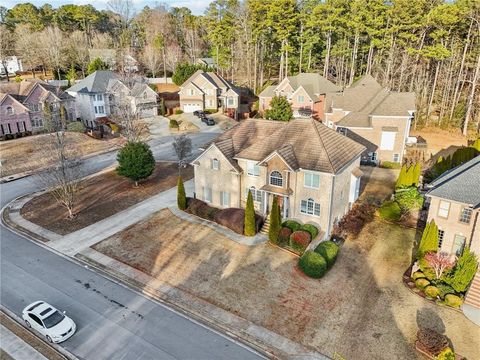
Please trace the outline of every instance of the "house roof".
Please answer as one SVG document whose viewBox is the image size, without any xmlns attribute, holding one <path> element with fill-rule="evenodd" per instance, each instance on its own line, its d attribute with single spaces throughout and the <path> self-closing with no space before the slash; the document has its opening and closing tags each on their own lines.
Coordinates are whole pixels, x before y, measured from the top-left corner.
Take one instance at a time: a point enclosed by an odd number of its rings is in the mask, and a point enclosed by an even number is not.
<svg viewBox="0 0 480 360">
<path fill-rule="evenodd" d="M 9 98 L 14 102 L 18 103 L 21 106 L 28 111 L 29 109 L 14 97 L 9 94 L 3 93 L 0 92 L 0 104 L 1 104 L 8 98 Z"/>
<path fill-rule="evenodd" d="M 395 92 L 389 91 L 381 86 L 372 76 L 367 74 L 341 93 L 335 93 L 327 94 L 326 101 L 328 111 L 331 112 L 334 108 L 350 112 L 337 123 L 338 126 L 353 127 L 371 127 L 371 116 L 411 116 L 410 112 L 415 110 L 415 94 L 412 92 Z"/>
<path fill-rule="evenodd" d="M 269 85 L 271 86 L 267 86 L 259 95 L 259 97 L 271 97 L 275 96 L 275 92 L 274 92 L 277 86 L 275 85 Z"/>
<path fill-rule="evenodd" d="M 341 91 L 341 88 L 331 82 L 322 76 L 316 73 L 301 73 L 295 76 L 286 77 L 295 91 L 298 87 L 302 86 L 311 98 L 314 99 L 315 95 Z"/>
<path fill-rule="evenodd" d="M 11 82 L 0 84 L 0 92 L 5 93 L 10 95 L 19 101 L 23 103 L 28 97 L 34 88 L 37 86 L 41 87 L 45 92 L 44 98 L 48 97 L 49 93 L 53 94 L 55 96 L 60 99 L 67 99 L 72 98 L 69 94 L 63 91 L 58 87 L 49 84 L 41 80 L 35 79 L 29 79 L 18 82 Z"/>
<path fill-rule="evenodd" d="M 200 89 L 200 88 L 195 82 L 198 76 L 202 76 L 211 84 L 216 88 L 226 89 L 226 91 L 230 90 L 234 91 L 239 96 L 239 92 L 233 84 L 214 72 L 206 72 L 200 69 L 198 70 L 189 78 L 181 85 L 181 89 L 191 83 Z"/>
<path fill-rule="evenodd" d="M 82 80 L 66 90 L 68 92 L 91 93 L 102 93 L 106 92 L 110 80 L 117 79 L 117 75 L 113 72 L 109 70 L 97 70 Z"/>
<path fill-rule="evenodd" d="M 228 139 L 230 148 L 223 154 L 232 159 L 241 158 L 261 162 L 276 151 L 294 171 L 300 169 L 332 173 L 337 173 L 347 164 L 359 156 L 366 147 L 338 133 L 313 119 L 298 119 L 287 122 L 283 122 L 259 119 L 247 119 L 227 131 L 211 142 L 207 146 L 212 143 L 224 145 Z"/>
<path fill-rule="evenodd" d="M 427 196 L 433 196 L 470 205 L 474 208 L 480 207 L 480 156 L 476 156 L 475 158 L 461 165 L 460 165 L 445 173 L 428 185 L 433 188 L 427 193 Z"/>
</svg>

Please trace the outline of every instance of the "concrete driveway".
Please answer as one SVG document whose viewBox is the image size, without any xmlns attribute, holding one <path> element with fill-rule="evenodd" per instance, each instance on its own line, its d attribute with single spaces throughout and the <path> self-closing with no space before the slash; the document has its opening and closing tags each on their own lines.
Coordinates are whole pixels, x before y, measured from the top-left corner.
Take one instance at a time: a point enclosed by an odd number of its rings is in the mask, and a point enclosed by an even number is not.
<svg viewBox="0 0 480 360">
<path fill-rule="evenodd" d="M 193 115 L 193 113 L 183 113 L 179 118 L 179 119 L 184 121 L 188 121 L 192 123 L 196 126 L 198 127 L 200 132 L 218 133 L 222 132 L 222 131 L 217 121 L 215 125 L 213 126 L 207 126 L 204 122 L 203 123 L 199 117 Z M 210 115 L 207 116 L 211 117 Z"/>
</svg>

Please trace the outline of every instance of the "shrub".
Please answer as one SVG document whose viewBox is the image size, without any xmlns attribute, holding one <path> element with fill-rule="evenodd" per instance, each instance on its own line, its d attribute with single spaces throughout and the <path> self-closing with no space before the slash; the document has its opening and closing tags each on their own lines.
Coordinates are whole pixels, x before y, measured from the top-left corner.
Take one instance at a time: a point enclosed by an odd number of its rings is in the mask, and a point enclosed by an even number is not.
<svg viewBox="0 0 480 360">
<path fill-rule="evenodd" d="M 127 177 L 135 182 L 135 186 L 138 186 L 138 181 L 148 178 L 152 174 L 156 164 L 151 149 L 146 143 L 140 142 L 129 142 L 118 152 L 117 159 L 119 165 L 116 169 L 116 172 L 121 176 Z"/>
<path fill-rule="evenodd" d="M 327 265 L 325 259 L 319 254 L 309 250 L 305 252 L 299 260 L 299 266 L 302 271 L 308 276 L 314 278 L 320 278 L 326 273 L 327 269 Z"/>
<path fill-rule="evenodd" d="M 354 204 L 352 208 L 338 223 L 334 228 L 332 234 L 338 236 L 345 237 L 347 234 L 351 234 L 355 236 L 359 234 L 365 224 L 374 220 L 375 208 L 372 204 L 361 203 L 363 204 Z"/>
<path fill-rule="evenodd" d="M 85 127 L 83 123 L 80 121 L 77 121 L 73 122 L 69 122 L 67 125 L 67 131 L 74 132 L 83 132 L 85 131 Z"/>
<path fill-rule="evenodd" d="M 188 208 L 187 208 L 189 212 L 195 215 L 208 220 L 214 220 L 216 213 L 220 211 L 221 210 L 210 206 L 206 203 L 200 200 L 196 199 L 190 199 L 188 203 Z"/>
<path fill-rule="evenodd" d="M 417 279 L 415 282 L 416 287 L 423 290 L 424 288 L 430 284 L 430 282 L 425 278 L 419 278 L 421 279 Z"/>
<path fill-rule="evenodd" d="M 428 280 L 433 280 L 436 278 L 434 269 L 431 268 L 427 261 L 423 258 L 421 258 L 418 262 L 418 264 L 421 270 L 425 276 Z"/>
<path fill-rule="evenodd" d="M 438 228 L 433 219 L 431 222 L 427 224 L 422 235 L 419 245 L 417 253 L 417 259 L 421 259 L 426 253 L 431 252 L 436 252 L 438 249 Z"/>
<path fill-rule="evenodd" d="M 434 330 L 430 329 L 420 329 L 417 333 L 417 339 L 422 349 L 430 354 L 437 355 L 449 345 L 448 339 L 446 336 L 439 333 Z"/>
<path fill-rule="evenodd" d="M 270 109 L 266 110 L 265 115 L 266 118 L 269 119 L 281 121 L 288 121 L 292 118 L 293 114 L 291 105 L 285 96 L 274 96 L 270 102 Z"/>
<path fill-rule="evenodd" d="M 289 243 L 290 235 L 292 234 L 292 230 L 290 228 L 286 227 L 282 227 L 282 228 L 279 233 L 278 238 L 278 244 L 282 246 L 290 244 Z"/>
<path fill-rule="evenodd" d="M 311 237 L 309 233 L 305 231 L 301 230 L 293 232 L 290 236 L 290 247 L 296 251 L 303 253 L 308 246 L 311 240 Z"/>
<path fill-rule="evenodd" d="M 455 354 L 451 348 L 449 347 L 447 347 L 444 349 L 437 355 L 436 360 L 454 360 L 456 359 Z"/>
<path fill-rule="evenodd" d="M 255 213 L 254 209 L 252 193 L 248 191 L 246 206 L 245 212 L 244 229 L 244 235 L 249 236 L 254 236 L 255 234 Z"/>
<path fill-rule="evenodd" d="M 380 215 L 382 219 L 389 221 L 395 222 L 399 220 L 401 216 L 401 211 L 400 207 L 398 203 L 394 201 L 388 201 L 383 203 L 381 207 L 379 209 L 379 215 Z"/>
<path fill-rule="evenodd" d="M 299 230 L 301 230 L 300 229 L 302 225 L 298 222 L 294 220 L 287 220 L 282 223 L 283 228 L 284 227 L 285 227 L 289 228 L 292 232 Z"/>
<path fill-rule="evenodd" d="M 380 167 L 388 169 L 397 169 L 401 168 L 401 164 L 397 162 L 386 161 L 382 161 L 380 165 Z"/>
<path fill-rule="evenodd" d="M 205 108 L 204 113 L 209 114 L 214 114 L 218 112 L 218 109 L 210 108 L 212 109 L 206 109 Z"/>
<path fill-rule="evenodd" d="M 475 275 L 478 266 L 478 262 L 475 254 L 467 247 L 459 258 L 455 267 L 452 273 L 445 278 L 445 282 L 452 286 L 457 292 L 465 292 L 472 280 Z"/>
<path fill-rule="evenodd" d="M 275 196 L 274 196 L 270 216 L 269 237 L 269 241 L 275 244 L 278 239 L 278 235 L 281 228 L 281 224 L 280 209 L 278 205 L 277 197 Z"/>
<path fill-rule="evenodd" d="M 412 274 L 412 279 L 415 280 L 416 280 L 420 278 L 424 278 L 426 277 L 424 273 L 420 271 L 416 271 L 416 272 Z"/>
<path fill-rule="evenodd" d="M 339 251 L 339 248 L 334 242 L 330 241 L 325 241 L 323 242 L 322 242 L 316 247 L 314 251 L 322 256 L 326 260 L 328 268 L 331 268 L 335 262 Z"/>
<path fill-rule="evenodd" d="M 174 129 L 173 128 L 177 129 L 179 128 L 179 124 L 177 120 L 173 119 L 170 119 L 169 124 L 169 128 L 170 128 Z"/>
<path fill-rule="evenodd" d="M 180 210 L 185 210 L 187 206 L 187 201 L 183 180 L 181 176 L 178 177 L 177 186 L 177 205 Z"/>
<path fill-rule="evenodd" d="M 440 290 L 435 286 L 430 285 L 426 287 L 424 291 L 425 295 L 426 295 L 431 298 L 435 298 L 440 295 Z"/>
<path fill-rule="evenodd" d="M 183 110 L 179 109 L 176 109 L 174 112 L 174 114 L 178 115 L 183 114 Z"/>
<path fill-rule="evenodd" d="M 236 208 L 226 208 L 228 209 L 223 209 L 215 213 L 214 220 L 217 223 L 226 227 L 239 234 L 243 234 L 244 229 L 245 211 L 244 209 Z M 255 231 L 258 232 L 261 228 L 263 224 L 263 218 L 255 213 Z"/>
<path fill-rule="evenodd" d="M 447 294 L 455 294 L 455 290 L 450 286 L 447 284 L 443 283 L 439 283 L 436 285 L 439 290 L 439 295 L 443 300 Z"/>
<path fill-rule="evenodd" d="M 444 299 L 446 305 L 453 307 L 458 308 L 462 305 L 463 301 L 459 296 L 452 294 L 447 294 Z"/>
<path fill-rule="evenodd" d="M 416 187 L 408 187 L 410 188 L 400 189 L 395 193 L 395 200 L 398 204 L 402 212 L 405 213 L 421 208 L 423 205 L 424 199 L 422 195 L 421 195 Z"/>
<path fill-rule="evenodd" d="M 311 239 L 315 239 L 318 234 L 319 231 L 318 230 L 314 225 L 309 224 L 305 224 L 301 226 L 300 229 L 301 230 L 309 232 L 311 236 Z"/>
</svg>

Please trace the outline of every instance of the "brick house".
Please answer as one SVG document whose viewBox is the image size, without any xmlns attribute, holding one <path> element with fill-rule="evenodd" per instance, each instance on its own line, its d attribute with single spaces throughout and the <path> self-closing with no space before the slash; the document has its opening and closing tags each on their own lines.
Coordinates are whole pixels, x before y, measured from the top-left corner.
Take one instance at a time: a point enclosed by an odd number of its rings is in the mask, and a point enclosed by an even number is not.
<svg viewBox="0 0 480 360">
<path fill-rule="evenodd" d="M 32 131 L 32 127 L 30 119 L 30 112 L 28 108 L 9 94 L 0 94 L 0 135 L 3 139 L 9 136 L 15 137 L 24 135 Z"/>
<path fill-rule="evenodd" d="M 179 93 L 180 101 L 180 108 L 186 113 L 190 113 L 199 110 L 212 109 L 221 111 L 236 119 L 240 105 L 240 92 L 234 85 L 216 73 L 212 72 L 206 72 L 202 70 L 197 70 L 194 74 L 181 85 Z"/>
<path fill-rule="evenodd" d="M 459 256 L 463 251 L 464 247 L 468 246 L 473 251 L 480 257 L 480 155 L 473 159 L 443 174 L 429 185 L 430 189 L 426 195 L 429 203 L 428 221 L 435 220 L 439 230 L 439 250 Z"/>
<path fill-rule="evenodd" d="M 294 117 L 312 117 L 317 120 L 324 120 L 325 97 L 327 93 L 335 93 L 342 89 L 318 74 L 314 73 L 302 73 L 295 76 L 289 76 L 284 79 L 277 85 L 269 86 L 259 94 L 259 110 L 262 115 L 270 108 L 270 102 L 274 96 L 285 96 L 291 104 Z"/>
<path fill-rule="evenodd" d="M 393 92 L 383 88 L 371 75 L 365 75 L 351 86 L 340 93 L 329 93 L 326 98 L 324 124 L 364 145 L 367 149 L 362 156 L 361 160 L 376 163 L 383 161 L 402 162 L 405 150 L 405 144 L 407 140 L 413 115 L 415 111 L 415 94 L 411 92 Z"/>
<path fill-rule="evenodd" d="M 246 119 L 203 147 L 204 152 L 193 161 L 195 177 L 195 192 L 197 197 L 215 206 L 223 208 L 231 207 L 244 208 L 249 190 L 253 195 L 255 211 L 264 216 L 269 215 L 274 195 L 278 196 L 282 217 L 297 219 L 305 223 L 316 223 L 325 237 L 329 236 L 333 226 L 348 210 L 359 194 L 361 173 L 359 169 L 360 155 L 364 150 L 363 146 L 312 119 L 300 119 L 286 123 L 277 121 Z"/>
</svg>

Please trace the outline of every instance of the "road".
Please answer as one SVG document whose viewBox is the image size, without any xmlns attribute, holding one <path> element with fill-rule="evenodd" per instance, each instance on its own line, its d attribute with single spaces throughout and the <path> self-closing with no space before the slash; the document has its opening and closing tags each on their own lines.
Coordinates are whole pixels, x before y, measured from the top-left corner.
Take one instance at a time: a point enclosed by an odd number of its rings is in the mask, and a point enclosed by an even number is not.
<svg viewBox="0 0 480 360">
<path fill-rule="evenodd" d="M 0 231 L 1 258 L 0 271 L 0 300 L 3 306 L 18 315 L 27 304 L 39 299 L 45 300 L 65 311 L 78 325 L 77 333 L 61 345 L 81 359 L 262 359 L 261 355 L 227 337 L 189 319 L 160 304 L 105 278 L 93 271 L 55 254 L 1 226 Z M 0 198 L 2 207 L 16 197 L 38 190 L 34 177 L 30 177 L 0 185 Z M 171 144 L 172 138 L 166 137 L 151 141 L 152 150 L 158 160 L 175 160 Z M 86 173 L 92 173 L 114 164 L 116 153 L 111 153 L 94 157 L 84 161 L 83 166 Z M 192 135 L 193 149 L 212 138 L 215 134 L 200 134 Z"/>
</svg>

